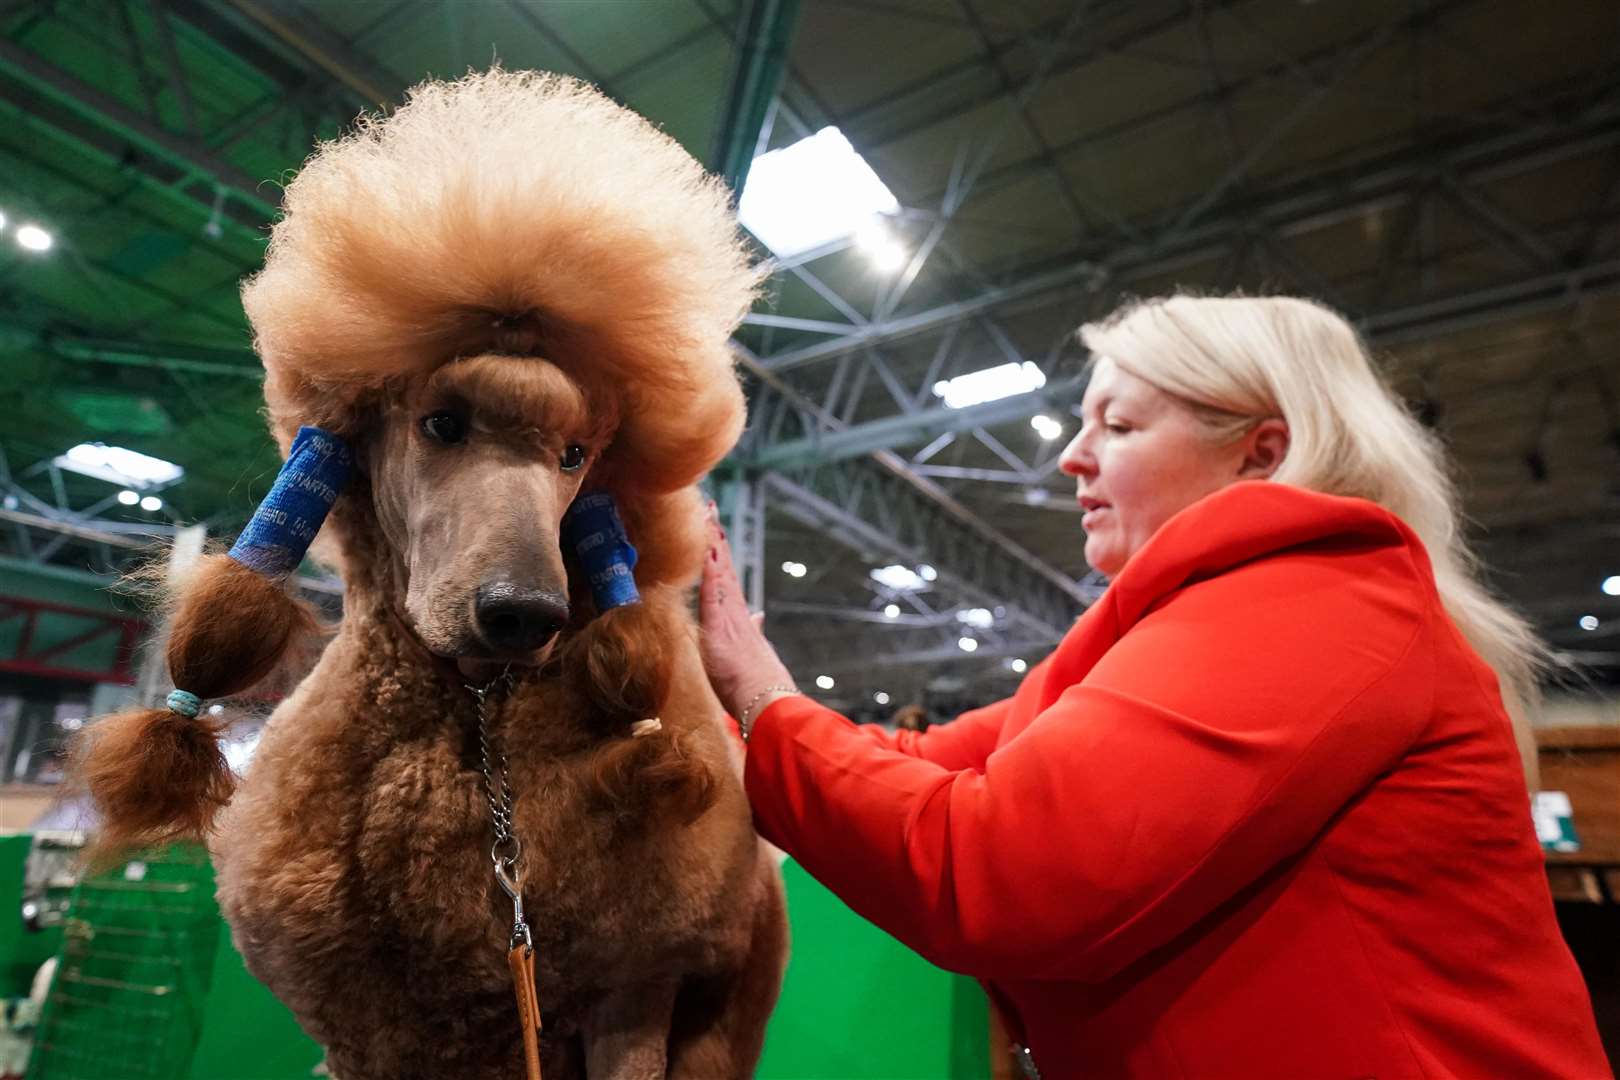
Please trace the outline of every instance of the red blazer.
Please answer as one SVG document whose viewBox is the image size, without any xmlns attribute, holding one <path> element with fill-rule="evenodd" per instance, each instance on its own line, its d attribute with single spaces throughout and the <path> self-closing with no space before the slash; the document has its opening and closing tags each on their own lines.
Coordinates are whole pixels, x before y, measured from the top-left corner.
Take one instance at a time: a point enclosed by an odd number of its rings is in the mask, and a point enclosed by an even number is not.
<svg viewBox="0 0 1620 1080">
<path fill-rule="evenodd" d="M 1582 980 L 1556 924 L 1520 764 L 1495 679 L 1442 609 L 1424 548 L 1405 524 L 1373 503 L 1251 481 L 1216 492 L 1168 521 L 1011 698 L 919 735 L 856 725 L 802 696 L 779 700 L 758 717 L 747 752 L 746 783 L 759 829 L 861 914 L 940 966 L 982 979 L 1046 1078 L 1467 1078 L 1611 1078 Z"/>
</svg>

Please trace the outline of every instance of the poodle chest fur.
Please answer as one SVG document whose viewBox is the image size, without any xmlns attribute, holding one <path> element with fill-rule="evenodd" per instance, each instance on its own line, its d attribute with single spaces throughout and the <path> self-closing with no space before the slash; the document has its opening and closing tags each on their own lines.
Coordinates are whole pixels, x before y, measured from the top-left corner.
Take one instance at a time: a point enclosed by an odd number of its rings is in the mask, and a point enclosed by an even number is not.
<svg viewBox="0 0 1620 1080">
<path fill-rule="evenodd" d="M 518 1030 L 506 954 L 512 906 L 493 881 L 490 826 L 470 696 L 407 662 L 382 675 L 361 639 L 346 628 L 312 675 L 276 713 L 263 735 L 253 768 L 226 814 L 215 843 L 222 905 L 249 968 L 289 1005 L 310 1034 L 327 1046 L 334 1073 L 345 1078 L 513 1076 Z M 774 867 L 763 859 L 717 726 L 693 726 L 698 752 L 717 756 L 721 781 L 715 805 L 691 823 L 637 818 L 602 802 L 589 777 L 593 746 L 561 737 L 568 719 L 548 714 L 544 692 L 505 700 L 492 719 L 508 755 L 525 898 L 537 952 L 538 986 L 550 1042 L 547 1075 L 565 1075 L 580 1049 L 568 1045 L 599 1001 L 638 987 L 666 985 L 679 993 L 672 1028 L 682 1024 L 682 1000 L 708 1010 L 747 969 L 759 963 L 759 911 L 780 901 Z M 672 691 L 666 723 L 709 713 L 689 670 Z M 779 975 L 780 947 L 764 961 Z"/>
</svg>

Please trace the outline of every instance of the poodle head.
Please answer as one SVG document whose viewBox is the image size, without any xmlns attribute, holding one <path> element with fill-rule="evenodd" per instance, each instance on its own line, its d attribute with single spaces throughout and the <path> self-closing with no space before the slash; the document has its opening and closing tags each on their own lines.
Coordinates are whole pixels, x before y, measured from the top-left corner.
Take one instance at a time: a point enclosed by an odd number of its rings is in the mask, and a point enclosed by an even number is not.
<svg viewBox="0 0 1620 1080">
<path fill-rule="evenodd" d="M 416 87 L 405 106 L 319 148 L 288 186 L 262 270 L 245 284 L 242 297 L 266 371 L 265 393 L 272 430 L 285 450 L 299 424 L 317 423 L 372 449 L 361 456 L 391 542 L 411 570 L 412 613 L 442 610 L 443 648 L 479 637 L 474 627 L 453 628 L 466 614 L 465 588 L 475 577 L 523 563 L 533 579 L 501 579 L 545 594 L 561 588 L 555 551 L 536 562 L 517 546 L 551 535 L 579 476 L 558 464 L 575 443 L 591 454 L 592 485 L 613 490 L 632 525 L 694 483 L 733 446 L 745 412 L 728 340 L 762 281 L 737 230 L 729 192 L 671 138 L 582 82 L 559 76 L 496 70 Z M 463 444 L 433 441 L 451 422 L 426 423 L 459 399 L 469 437 Z M 649 570 L 659 567 L 657 526 L 635 539 Z"/>
</svg>

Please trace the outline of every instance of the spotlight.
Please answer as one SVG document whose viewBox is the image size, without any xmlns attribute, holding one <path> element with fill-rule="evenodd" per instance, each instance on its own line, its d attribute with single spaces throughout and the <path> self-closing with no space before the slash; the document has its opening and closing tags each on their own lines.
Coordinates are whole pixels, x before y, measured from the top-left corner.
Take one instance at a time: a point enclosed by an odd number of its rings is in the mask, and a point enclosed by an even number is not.
<svg viewBox="0 0 1620 1080">
<path fill-rule="evenodd" d="M 1024 673 L 1027 669 L 1027 662 L 1021 658 L 1014 658 L 1010 664 L 1010 668 L 1016 673 Z"/>
<path fill-rule="evenodd" d="M 900 614 L 900 609 L 898 605 L 891 603 L 886 605 L 883 610 L 886 618 L 891 619 L 897 618 Z"/>
<path fill-rule="evenodd" d="M 834 688 L 835 684 L 835 680 L 832 676 L 823 674 L 818 676 L 815 681 L 819 689 L 826 690 L 830 690 Z"/>
<path fill-rule="evenodd" d="M 890 697 L 885 691 L 878 691 L 873 694 L 873 701 L 879 705 L 887 705 L 890 701 Z"/>
<path fill-rule="evenodd" d="M 978 642 L 973 638 L 966 636 L 959 638 L 958 645 L 962 651 L 972 653 L 978 648 Z"/>
<path fill-rule="evenodd" d="M 1579 621 L 1579 626 L 1586 631 L 1594 631 L 1598 629 L 1600 625 L 1600 621 L 1596 616 L 1588 614 L 1581 617 Z"/>
<path fill-rule="evenodd" d="M 25 249 L 36 252 L 46 252 L 53 246 L 53 238 L 50 233 L 38 226 L 30 223 L 19 226 L 16 232 L 16 239 L 18 244 Z"/>
<path fill-rule="evenodd" d="M 1613 596 L 1620 596 L 1620 574 L 1607 577 L 1602 583 L 1601 588 L 1606 595 Z"/>
<path fill-rule="evenodd" d="M 127 506 L 134 506 L 140 501 L 140 497 L 138 493 L 132 490 L 126 489 L 118 493 L 117 499 L 120 504 Z"/>
<path fill-rule="evenodd" d="M 1063 427 L 1057 420 L 1044 414 L 1038 414 L 1030 418 L 1030 423 L 1041 439 L 1045 441 L 1055 440 L 1063 434 Z"/>
<path fill-rule="evenodd" d="M 139 504 L 142 509 L 149 512 L 155 512 L 163 508 L 163 501 L 159 498 L 155 496 L 146 496 L 141 498 Z"/>
</svg>

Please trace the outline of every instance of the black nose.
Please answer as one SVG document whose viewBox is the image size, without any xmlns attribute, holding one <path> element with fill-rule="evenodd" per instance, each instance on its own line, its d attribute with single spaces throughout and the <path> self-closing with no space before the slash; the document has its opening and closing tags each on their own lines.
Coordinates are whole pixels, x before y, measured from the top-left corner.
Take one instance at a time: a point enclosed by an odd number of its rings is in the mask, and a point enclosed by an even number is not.
<svg viewBox="0 0 1620 1080">
<path fill-rule="evenodd" d="M 566 624 L 568 617 L 567 601 L 559 595 L 503 581 L 493 581 L 480 586 L 475 599 L 474 612 L 479 634 L 492 648 L 503 651 L 531 651 L 544 645 Z"/>
</svg>

